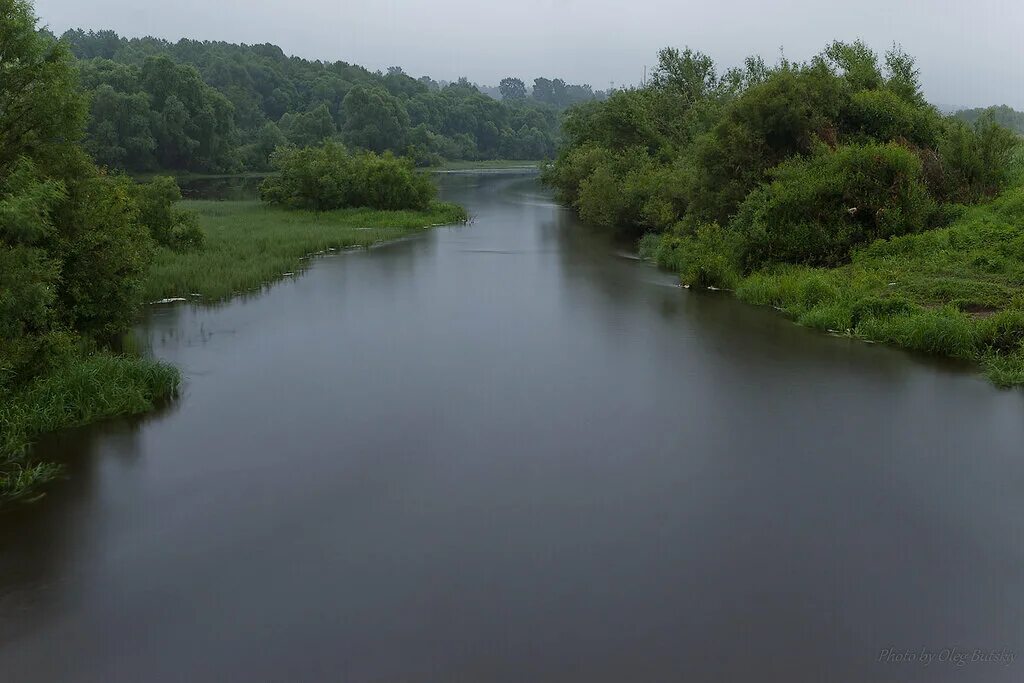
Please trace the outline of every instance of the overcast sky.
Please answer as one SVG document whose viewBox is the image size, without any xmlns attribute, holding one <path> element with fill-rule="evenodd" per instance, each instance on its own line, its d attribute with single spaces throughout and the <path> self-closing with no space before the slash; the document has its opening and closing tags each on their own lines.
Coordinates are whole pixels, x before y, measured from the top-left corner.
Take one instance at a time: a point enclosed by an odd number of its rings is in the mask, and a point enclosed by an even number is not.
<svg viewBox="0 0 1024 683">
<path fill-rule="evenodd" d="M 833 39 L 863 38 L 881 52 L 897 41 L 919 61 L 926 93 L 934 103 L 972 106 L 1005 103 L 1024 109 L 1024 2 L 1017 0 L 707 0 L 692 2 L 685 0 L 511 0 L 503 3 L 484 0 L 173 0 L 35 0 L 42 21 L 58 34 L 69 28 L 112 29 L 129 36 L 152 35 L 173 40 L 184 37 L 235 42 L 278 44 L 288 53 L 310 58 L 346 61 L 377 69 L 400 64 L 409 74 L 451 80 L 464 75 L 477 83 L 494 84 L 508 74 L 529 80 L 541 75 L 588 83 L 597 88 L 639 82 L 645 65 L 653 64 L 660 46 L 690 46 L 712 55 L 721 65 L 732 66 L 749 54 L 759 54 L 773 62 L 782 47 L 790 59 L 806 59 Z"/>
</svg>

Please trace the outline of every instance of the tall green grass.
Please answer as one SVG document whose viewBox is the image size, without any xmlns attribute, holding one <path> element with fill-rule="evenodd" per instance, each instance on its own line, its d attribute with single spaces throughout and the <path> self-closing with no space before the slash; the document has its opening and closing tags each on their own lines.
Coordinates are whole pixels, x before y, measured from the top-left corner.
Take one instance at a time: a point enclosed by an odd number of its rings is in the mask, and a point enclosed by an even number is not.
<svg viewBox="0 0 1024 683">
<path fill-rule="evenodd" d="M 205 201 L 186 201 L 182 207 L 195 211 L 206 234 L 206 244 L 202 250 L 179 253 L 164 248 L 158 252 L 144 290 L 147 301 L 198 294 L 208 301 L 219 301 L 236 294 L 257 289 L 285 274 L 302 270 L 304 256 L 329 250 L 365 246 L 410 235 L 432 226 L 464 222 L 468 218 L 463 208 L 453 204 L 435 203 L 426 211 L 381 211 L 366 209 L 350 209 L 319 213 L 270 207 L 255 201 L 231 202 Z"/>
<path fill-rule="evenodd" d="M 929 354 L 974 360 L 993 382 L 1001 386 L 1024 385 L 1024 187 L 1014 187 L 988 204 L 954 210 L 955 219 L 947 227 L 879 241 L 855 251 L 851 263 L 833 269 L 791 265 L 772 266 L 743 276 L 735 275 L 735 294 L 741 300 L 756 305 L 773 306 L 802 325 Z M 711 284 L 709 274 L 724 282 L 733 282 L 725 241 L 701 236 L 684 238 L 668 233 L 656 239 L 646 238 L 641 245 L 644 253 L 655 257 L 661 265 L 680 273 L 682 280 L 697 286 Z"/>
<path fill-rule="evenodd" d="M 46 376 L 37 379 L 25 388 L 10 396 L 0 396 L 0 504 L 37 496 L 41 486 L 60 474 L 61 466 L 47 461 L 45 453 L 33 453 L 30 448 L 33 441 L 43 434 L 90 423 L 113 416 L 142 413 L 153 409 L 157 403 L 173 396 L 178 389 L 180 378 L 177 370 L 169 365 L 144 359 L 100 353 L 76 360 Z"/>
</svg>

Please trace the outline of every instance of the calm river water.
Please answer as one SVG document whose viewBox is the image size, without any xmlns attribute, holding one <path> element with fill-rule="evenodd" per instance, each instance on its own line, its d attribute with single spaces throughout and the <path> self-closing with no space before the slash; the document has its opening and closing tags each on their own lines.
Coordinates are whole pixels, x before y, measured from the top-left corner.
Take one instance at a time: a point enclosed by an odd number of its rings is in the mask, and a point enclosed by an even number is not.
<svg viewBox="0 0 1024 683">
<path fill-rule="evenodd" d="M 180 401 L 147 419 L 116 421 L 45 442 L 68 462 L 70 475 L 43 503 L 0 518 L 0 680 L 13 682 L 272 681 L 817 682 L 1024 681 L 1024 393 L 998 391 L 968 371 L 798 328 L 773 312 L 674 287 L 674 280 L 578 225 L 529 175 L 469 174 L 441 177 L 443 195 L 468 207 L 476 220 L 371 250 L 320 259 L 303 275 L 219 307 L 182 305 L 154 308 L 142 328 L 156 355 L 180 366 L 187 379 Z M 975 649 L 1017 656 L 1012 664 L 976 660 Z"/>
</svg>

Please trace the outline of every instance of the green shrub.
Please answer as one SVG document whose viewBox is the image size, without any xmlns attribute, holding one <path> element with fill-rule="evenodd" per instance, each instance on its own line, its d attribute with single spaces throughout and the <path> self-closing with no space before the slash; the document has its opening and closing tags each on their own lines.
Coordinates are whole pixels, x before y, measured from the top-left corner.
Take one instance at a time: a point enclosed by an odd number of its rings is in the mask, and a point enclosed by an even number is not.
<svg viewBox="0 0 1024 683">
<path fill-rule="evenodd" d="M 182 198 L 180 188 L 172 177 L 155 177 L 149 182 L 137 186 L 136 200 L 139 210 L 139 222 L 148 229 L 151 236 L 157 244 L 179 251 L 185 251 L 202 248 L 206 239 L 198 223 L 198 218 L 193 213 L 180 209 L 176 205 Z"/>
<path fill-rule="evenodd" d="M 887 88 L 857 91 L 851 97 L 843 118 L 851 133 L 863 137 L 867 141 L 885 141 L 907 140 L 921 146 L 929 146 L 935 143 L 939 131 L 941 119 L 937 111 L 931 107 L 923 107 L 918 103 L 906 100 Z"/>
<path fill-rule="evenodd" d="M 734 288 L 740 279 L 735 256 L 736 251 L 733 236 L 716 224 L 707 224 L 698 227 L 692 234 L 679 234 L 675 232 L 666 234 L 660 242 L 656 251 L 656 257 L 659 265 L 679 273 L 682 284 L 698 287 Z"/>
<path fill-rule="evenodd" d="M 266 202 L 291 208 L 324 211 L 346 208 L 363 207 L 387 210 L 425 210 L 437 192 L 429 177 L 416 171 L 412 159 L 396 157 L 389 152 L 379 155 L 369 152 L 351 155 L 340 145 L 329 142 L 322 147 L 294 148 L 287 147 L 278 149 L 272 157 L 273 166 L 279 171 L 278 175 L 268 178 L 260 187 L 261 198 Z"/>
<path fill-rule="evenodd" d="M 1006 186 L 1020 141 L 1018 135 L 997 123 L 992 115 L 988 113 L 979 117 L 972 126 L 957 119 L 947 118 L 938 146 L 938 153 L 941 160 L 941 173 L 936 174 L 930 181 L 934 193 L 945 201 L 965 203 L 977 202 L 984 198 L 993 196 Z"/>
<path fill-rule="evenodd" d="M 646 260 L 655 260 L 662 240 L 662 235 L 657 233 L 647 233 L 638 241 L 637 250 L 640 258 Z"/>
<path fill-rule="evenodd" d="M 795 158 L 780 165 L 771 172 L 771 182 L 752 193 L 742 205 L 732 227 L 743 235 L 741 259 L 745 268 L 752 269 L 768 263 L 781 262 L 814 265 L 836 265 L 849 260 L 851 250 L 859 245 L 924 228 L 935 209 L 921 178 L 921 162 L 912 152 L 895 144 L 844 145 L 833 151 L 821 151 L 810 158 Z"/>
</svg>

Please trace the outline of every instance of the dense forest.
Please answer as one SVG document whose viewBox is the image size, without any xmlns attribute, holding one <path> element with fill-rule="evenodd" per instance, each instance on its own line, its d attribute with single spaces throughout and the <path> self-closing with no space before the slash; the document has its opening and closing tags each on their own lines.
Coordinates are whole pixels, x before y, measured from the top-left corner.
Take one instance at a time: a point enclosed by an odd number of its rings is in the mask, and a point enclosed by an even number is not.
<svg viewBox="0 0 1024 683">
<path fill-rule="evenodd" d="M 464 78 L 450 84 L 426 78 L 415 79 L 396 66 L 382 73 L 342 62 L 327 63 L 287 56 L 278 46 L 184 40 L 174 43 L 154 38 L 126 39 L 111 31 L 88 32 L 73 29 L 62 36 L 77 57 L 82 82 L 92 99 L 85 145 L 101 165 L 137 171 L 167 170 L 199 172 L 259 171 L 269 169 L 271 153 L 280 145 L 314 146 L 331 139 L 352 148 L 379 153 L 387 151 L 412 157 L 418 165 L 433 165 L 445 160 L 540 159 L 553 157 L 558 139 L 560 111 L 571 105 L 603 97 L 588 86 L 567 84 L 561 79 L 537 78 L 530 89 L 520 78 L 505 78 L 490 97 Z"/>
<path fill-rule="evenodd" d="M 1024 233 L 1020 136 L 1007 126 L 1018 120 L 1008 108 L 945 117 L 923 97 L 914 60 L 897 48 L 880 58 L 864 44 L 835 42 L 807 63 L 747 61 L 743 67 L 720 71 L 709 57 L 693 51 L 663 50 L 651 84 L 570 109 L 563 127 L 565 145 L 543 176 L 586 222 L 642 238 L 641 252 L 680 274 L 684 285 L 728 289 L 747 302 L 774 306 L 809 327 L 980 362 L 994 381 L 1006 385 L 1024 383 Z"/>
</svg>

